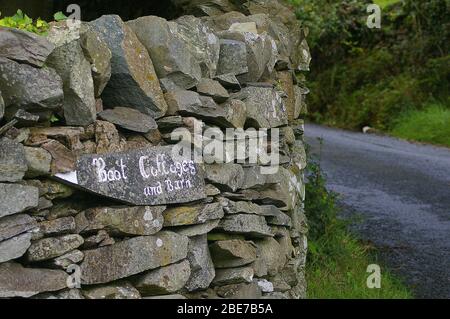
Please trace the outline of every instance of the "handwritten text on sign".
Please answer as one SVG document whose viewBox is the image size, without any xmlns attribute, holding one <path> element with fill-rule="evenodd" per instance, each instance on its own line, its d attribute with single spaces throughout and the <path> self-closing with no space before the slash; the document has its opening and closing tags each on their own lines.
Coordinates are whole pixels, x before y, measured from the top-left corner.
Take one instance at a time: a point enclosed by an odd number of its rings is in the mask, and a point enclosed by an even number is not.
<svg viewBox="0 0 450 319">
<path fill-rule="evenodd" d="M 204 187 L 204 174 L 200 167 L 191 160 L 178 157 L 173 158 L 171 145 L 162 147 L 155 147 L 119 153 L 84 156 L 78 160 L 76 167 L 77 185 L 98 194 L 136 205 L 155 205 L 175 203 L 183 203 L 205 198 Z"/>
</svg>

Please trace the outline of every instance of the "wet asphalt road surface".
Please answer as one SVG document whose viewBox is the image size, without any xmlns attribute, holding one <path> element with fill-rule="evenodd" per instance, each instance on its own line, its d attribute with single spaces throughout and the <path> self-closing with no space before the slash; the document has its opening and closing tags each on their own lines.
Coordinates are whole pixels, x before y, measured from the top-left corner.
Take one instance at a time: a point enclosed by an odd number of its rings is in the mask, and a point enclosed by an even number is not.
<svg viewBox="0 0 450 319">
<path fill-rule="evenodd" d="M 306 140 L 314 154 L 320 153 L 321 166 L 327 176 L 327 184 L 329 189 L 339 194 L 344 217 L 361 217 L 353 227 L 362 240 L 372 242 L 379 250 L 381 258 L 391 271 L 401 277 L 418 298 L 450 298 L 450 149 L 411 143 L 384 136 L 363 134 L 307 124 L 305 130 Z M 323 138 L 322 148 L 317 138 Z"/>
</svg>

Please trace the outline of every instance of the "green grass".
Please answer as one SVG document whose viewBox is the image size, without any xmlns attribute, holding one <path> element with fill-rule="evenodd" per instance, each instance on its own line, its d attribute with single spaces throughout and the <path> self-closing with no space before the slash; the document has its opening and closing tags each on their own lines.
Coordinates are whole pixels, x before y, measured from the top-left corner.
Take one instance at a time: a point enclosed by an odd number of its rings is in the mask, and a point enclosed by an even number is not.
<svg viewBox="0 0 450 319">
<path fill-rule="evenodd" d="M 338 208 L 336 204 L 336 195 L 325 188 L 325 181 L 318 165 L 310 161 L 306 200 L 306 211 L 310 228 L 309 237 L 309 247 L 306 271 L 306 277 L 308 284 L 308 298 L 315 299 L 367 299 L 371 298 L 382 299 L 399 299 L 412 298 L 409 290 L 378 261 L 375 248 L 360 241 L 348 231 L 348 223 L 338 218 Z M 366 271 L 369 264 L 378 264 L 381 268 L 381 288 L 369 289 L 366 283 L 369 275 Z"/>
<path fill-rule="evenodd" d="M 450 109 L 446 108 L 439 104 L 430 104 L 422 110 L 415 110 L 404 113 L 396 120 L 396 124 L 390 133 L 394 136 L 410 140 L 435 144 L 450 147 Z"/>
<path fill-rule="evenodd" d="M 307 267 L 308 298 L 313 299 L 404 299 L 411 298 L 411 294 L 406 287 L 379 262 L 371 246 L 366 246 L 345 231 L 339 231 L 326 241 L 321 240 L 310 242 L 317 250 L 314 254 L 313 261 L 310 261 Z M 369 264 L 378 264 L 381 268 L 381 288 L 369 289 L 366 284 L 367 279 L 370 274 L 366 272 L 367 268 Z"/>
<path fill-rule="evenodd" d="M 374 3 L 379 5 L 382 8 L 384 8 L 390 5 L 400 2 L 402 0 L 374 0 Z"/>
</svg>

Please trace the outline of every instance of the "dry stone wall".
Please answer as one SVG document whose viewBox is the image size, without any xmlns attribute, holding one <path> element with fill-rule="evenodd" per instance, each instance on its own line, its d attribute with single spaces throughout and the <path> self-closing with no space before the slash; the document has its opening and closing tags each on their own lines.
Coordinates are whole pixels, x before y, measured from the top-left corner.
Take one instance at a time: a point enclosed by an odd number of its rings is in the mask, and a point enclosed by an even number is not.
<svg viewBox="0 0 450 319">
<path fill-rule="evenodd" d="M 155 16 L 145 16 L 128 22 L 112 14 L 77 26 L 63 22 L 53 23 L 48 35 L 41 37 L 22 31 L 0 28 L 0 297 L 85 299 L 112 298 L 304 298 L 306 289 L 304 270 L 307 246 L 304 207 L 304 171 L 306 164 L 301 115 L 306 112 L 305 97 L 308 91 L 303 82 L 302 71 L 307 71 L 310 59 L 304 31 L 290 8 L 275 0 L 225 1 L 175 1 L 186 15 L 171 21 Z M 202 161 L 178 151 L 188 148 L 203 155 Z M 261 155 L 278 155 L 279 162 L 267 161 Z M 249 135 L 224 135 L 235 128 Z M 207 151 L 219 146 L 224 145 L 222 154 Z M 241 145 L 244 152 L 234 151 Z"/>
</svg>

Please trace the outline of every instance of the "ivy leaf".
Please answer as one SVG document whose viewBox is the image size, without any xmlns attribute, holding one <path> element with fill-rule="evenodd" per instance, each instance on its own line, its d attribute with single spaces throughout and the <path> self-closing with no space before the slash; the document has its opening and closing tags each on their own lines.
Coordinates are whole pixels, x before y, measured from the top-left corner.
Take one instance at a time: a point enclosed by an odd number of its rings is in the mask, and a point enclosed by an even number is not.
<svg viewBox="0 0 450 319">
<path fill-rule="evenodd" d="M 67 20 L 67 16 L 66 16 L 60 11 L 56 13 L 55 12 L 54 17 L 55 21 L 60 22 L 58 21 L 63 21 Z"/>
<path fill-rule="evenodd" d="M 50 119 L 50 122 L 53 123 L 60 121 L 60 119 L 53 114 L 52 115 Z"/>
</svg>

